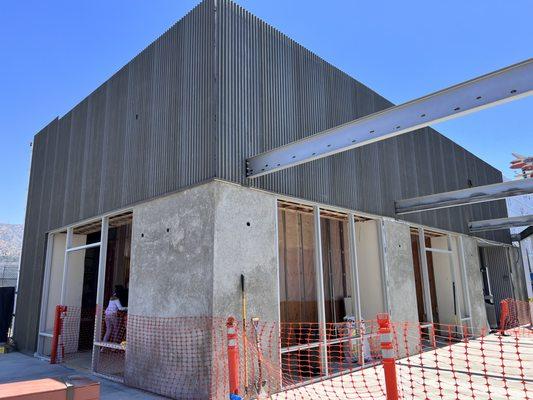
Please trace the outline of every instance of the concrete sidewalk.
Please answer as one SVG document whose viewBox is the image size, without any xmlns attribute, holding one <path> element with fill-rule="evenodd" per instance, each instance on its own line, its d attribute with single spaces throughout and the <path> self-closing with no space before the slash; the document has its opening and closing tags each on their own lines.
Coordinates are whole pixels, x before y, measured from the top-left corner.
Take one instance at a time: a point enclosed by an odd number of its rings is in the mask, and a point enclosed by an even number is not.
<svg viewBox="0 0 533 400">
<path fill-rule="evenodd" d="M 167 399 L 164 397 L 159 396 L 140 390 L 136 389 L 98 377 L 84 371 L 77 370 L 60 365 L 52 365 L 46 362 L 30 356 L 17 352 L 5 354 L 0 354 L 0 384 L 11 382 L 37 379 L 63 377 L 71 375 L 78 375 L 85 376 L 93 380 L 100 382 L 101 388 L 101 400 L 107 400 Z"/>
</svg>

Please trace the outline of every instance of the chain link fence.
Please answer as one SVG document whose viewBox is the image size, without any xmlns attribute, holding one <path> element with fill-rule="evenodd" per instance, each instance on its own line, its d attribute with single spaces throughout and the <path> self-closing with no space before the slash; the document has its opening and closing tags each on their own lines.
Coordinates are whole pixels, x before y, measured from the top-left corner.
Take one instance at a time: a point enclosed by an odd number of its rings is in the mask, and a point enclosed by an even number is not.
<svg viewBox="0 0 533 400">
<path fill-rule="evenodd" d="M 11 265 L 0 265 L 0 287 L 16 287 L 18 274 L 19 270 L 18 264 Z"/>
</svg>

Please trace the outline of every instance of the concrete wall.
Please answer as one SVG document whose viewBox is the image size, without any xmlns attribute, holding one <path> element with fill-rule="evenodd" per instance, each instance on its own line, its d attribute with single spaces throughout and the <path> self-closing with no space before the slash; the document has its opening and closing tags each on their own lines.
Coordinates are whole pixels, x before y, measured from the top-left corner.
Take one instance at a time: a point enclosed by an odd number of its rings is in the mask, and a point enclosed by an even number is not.
<svg viewBox="0 0 533 400">
<path fill-rule="evenodd" d="M 279 316 L 278 262 L 277 257 L 278 247 L 277 228 L 277 206 L 275 197 L 261 192 L 247 189 L 237 185 L 215 182 L 215 229 L 213 283 L 213 315 L 222 318 L 232 315 L 239 319 L 242 313 L 240 275 L 244 273 L 248 313 L 248 317 L 255 316 L 268 323 L 278 322 Z"/>
<path fill-rule="evenodd" d="M 212 280 L 214 221 L 214 196 L 212 184 L 192 188 L 179 193 L 139 205 L 133 209 L 133 219 L 131 249 L 129 312 L 135 315 L 165 317 L 210 316 L 212 308 Z"/>
<path fill-rule="evenodd" d="M 356 240 L 359 284 L 361 308 L 361 318 L 365 320 L 374 320 L 377 313 L 386 312 L 383 291 L 383 281 L 380 254 L 378 221 L 370 220 L 371 221 L 356 222 L 355 226 L 356 230 Z"/>
<path fill-rule="evenodd" d="M 509 253 L 512 276 L 515 298 L 522 301 L 528 301 L 528 296 L 526 278 L 524 272 L 524 265 L 522 259 L 520 248 L 516 247 L 509 248 Z"/>
<path fill-rule="evenodd" d="M 385 220 L 382 225 L 384 249 L 384 259 L 386 271 L 386 278 L 387 293 L 390 317 L 393 323 L 402 323 L 396 326 L 396 339 L 398 346 L 398 356 L 402 357 L 419 351 L 419 334 L 416 289 L 412 254 L 410 229 L 408 224 Z"/>
<path fill-rule="evenodd" d="M 383 224 L 384 242 L 386 246 L 385 255 L 385 260 L 387 271 L 388 303 L 392 321 L 413 322 L 418 323 L 417 304 L 414 270 L 412 256 L 410 229 L 407 224 L 386 220 Z"/>
<path fill-rule="evenodd" d="M 471 313 L 471 324 L 475 332 L 478 332 L 482 329 L 488 329 L 488 321 L 486 313 L 483 290 L 483 281 L 482 274 L 480 270 L 481 266 L 480 264 L 477 240 L 472 237 L 463 237 L 463 244 L 465 268 L 467 279 L 467 287 L 470 295 Z"/>
<path fill-rule="evenodd" d="M 244 273 L 247 309 L 248 343 L 254 348 L 255 339 L 251 323 L 252 316 L 260 318 L 261 343 L 265 358 L 263 368 L 272 371 L 278 370 L 279 366 L 278 342 L 279 326 L 279 301 L 277 207 L 275 196 L 229 183 L 214 182 L 215 218 L 213 277 L 213 316 L 219 320 L 225 320 L 230 314 L 242 321 L 242 309 L 240 275 Z M 257 358 L 250 356 L 255 352 L 248 348 L 248 376 L 258 376 Z M 275 381 L 273 373 L 267 381 L 271 391 L 280 388 L 280 382 Z M 228 393 L 225 386 L 213 389 L 219 392 Z M 224 368 L 226 358 L 221 361 Z"/>
<path fill-rule="evenodd" d="M 136 206 L 133 211 L 129 297 L 128 342 L 125 366 L 125 380 L 126 384 L 176 398 L 191 396 L 208 398 L 211 385 L 211 344 L 214 340 L 211 322 L 213 290 L 213 249 L 215 213 L 213 184 L 207 184 Z M 191 383 L 198 383 L 196 388 L 191 387 Z"/>
</svg>

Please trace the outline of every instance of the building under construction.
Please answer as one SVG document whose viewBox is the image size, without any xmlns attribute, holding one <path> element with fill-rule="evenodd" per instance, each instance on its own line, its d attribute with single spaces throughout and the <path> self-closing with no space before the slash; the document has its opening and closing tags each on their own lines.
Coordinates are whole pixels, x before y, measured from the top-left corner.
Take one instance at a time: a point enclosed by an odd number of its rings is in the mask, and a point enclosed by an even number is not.
<svg viewBox="0 0 533 400">
<path fill-rule="evenodd" d="M 501 172 L 428 126 L 423 128 L 251 179 L 245 159 L 393 106 L 391 102 L 228 0 L 205 0 L 65 115 L 52 121 L 35 136 L 14 331 L 18 349 L 44 357 L 50 357 L 57 304 L 80 310 L 73 325 L 77 340 L 60 350 L 64 353 L 87 352 L 94 361 L 110 343 L 92 335 L 102 330 L 102 312 L 114 294 L 128 310 L 122 322 L 127 340 L 121 380 L 143 388 L 142 380 L 161 371 L 156 356 L 141 376 L 133 364 L 152 350 L 145 343 L 142 356 L 134 351 L 138 318 L 224 318 L 242 315 L 241 274 L 244 278 L 247 314 L 274 323 L 315 323 L 319 327 L 342 322 L 349 318 L 369 320 L 386 311 L 393 321 L 463 325 L 478 327 L 495 326 L 500 314 L 499 303 L 504 298 L 526 299 L 526 287 L 519 252 L 512 246 L 508 229 L 471 234 L 468 222 L 508 217 L 505 200 L 399 215 L 395 214 L 397 200 L 502 182 Z M 290 357 L 291 349 L 281 347 L 282 357 Z"/>
</svg>

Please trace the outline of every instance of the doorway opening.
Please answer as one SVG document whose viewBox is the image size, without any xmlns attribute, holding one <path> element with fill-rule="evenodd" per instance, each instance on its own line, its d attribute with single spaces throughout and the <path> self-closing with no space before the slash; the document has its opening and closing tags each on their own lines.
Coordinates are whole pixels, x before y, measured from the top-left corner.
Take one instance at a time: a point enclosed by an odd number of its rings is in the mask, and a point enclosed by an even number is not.
<svg viewBox="0 0 533 400">
<path fill-rule="evenodd" d="M 426 230 L 422 228 L 411 228 L 411 240 L 416 291 L 418 317 L 422 327 L 422 332 L 430 336 L 435 334 L 435 330 L 453 328 L 453 332 L 462 332 L 462 325 L 468 325 L 471 320 L 470 304 L 467 290 L 466 275 L 464 263 L 462 238 L 443 233 Z"/>
<path fill-rule="evenodd" d="M 61 314 L 59 341 L 57 352 L 58 361 L 69 362 L 73 367 L 94 370 L 99 356 L 100 351 L 94 351 L 100 342 L 121 342 L 125 340 L 126 315 L 125 310 L 128 302 L 129 269 L 130 257 L 132 212 L 103 218 L 93 222 L 49 234 L 48 237 L 37 354 L 44 357 L 50 357 L 56 312 L 56 308 L 59 304 L 64 308 Z M 105 309 L 114 296 L 122 303 L 120 308 L 124 311 L 118 314 L 119 323 L 113 327 L 116 332 L 106 337 Z"/>
</svg>

